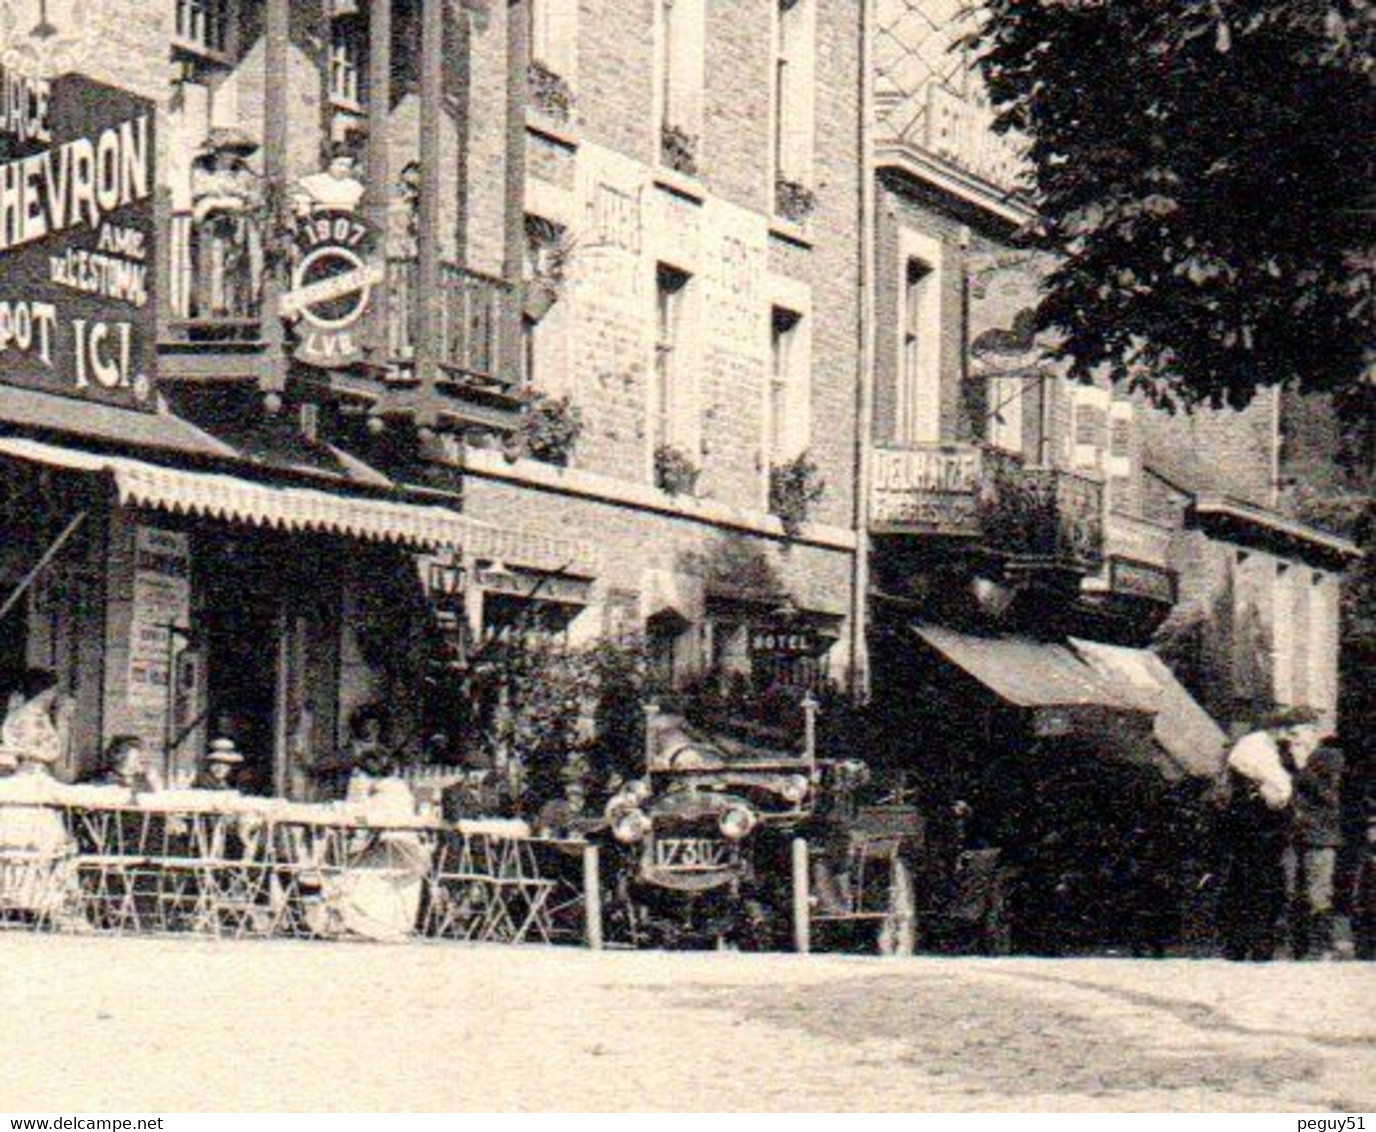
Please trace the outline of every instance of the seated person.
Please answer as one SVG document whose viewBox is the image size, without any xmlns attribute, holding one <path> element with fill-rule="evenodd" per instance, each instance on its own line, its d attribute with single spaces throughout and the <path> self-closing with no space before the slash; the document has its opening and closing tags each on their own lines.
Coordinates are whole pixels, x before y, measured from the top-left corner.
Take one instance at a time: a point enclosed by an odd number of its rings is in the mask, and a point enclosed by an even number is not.
<svg viewBox="0 0 1376 1132">
<path fill-rule="evenodd" d="M 0 728 L 0 743 L 14 764 L 14 772 L 0 782 L 0 859 L 12 859 L 24 865 L 0 873 L 0 908 L 40 920 L 64 921 L 70 916 L 76 876 L 70 853 L 76 848 L 56 807 L 61 789 L 50 768 L 61 759 L 69 700 L 61 693 L 53 674 L 36 670 L 27 674 Z"/>
<path fill-rule="evenodd" d="M 565 768 L 563 775 L 563 796 L 549 800 L 541 809 L 535 822 L 537 835 L 554 839 L 565 840 L 577 839 L 585 836 L 595 816 L 588 806 L 587 787 L 582 773 L 574 768 Z"/>
<path fill-rule="evenodd" d="M 318 795 L 322 800 L 338 800 L 359 792 L 352 782 L 357 773 L 369 778 L 384 777 L 390 772 L 390 761 L 384 742 L 386 717 L 382 708 L 375 704 L 365 704 L 356 709 L 348 719 L 348 739 L 335 753 L 317 760 L 306 768 L 314 779 Z"/>
<path fill-rule="evenodd" d="M 209 751 L 202 767 L 198 772 L 192 784 L 192 789 L 223 791 L 238 791 L 233 779 L 235 773 L 244 760 L 243 755 L 238 752 L 232 739 L 218 738 L 211 742 Z"/>
<path fill-rule="evenodd" d="M 163 786 L 150 767 L 142 740 L 136 736 L 120 735 L 111 740 L 106 749 L 103 769 L 89 781 L 95 785 L 119 786 L 137 793 L 148 793 L 160 790 Z"/>
</svg>

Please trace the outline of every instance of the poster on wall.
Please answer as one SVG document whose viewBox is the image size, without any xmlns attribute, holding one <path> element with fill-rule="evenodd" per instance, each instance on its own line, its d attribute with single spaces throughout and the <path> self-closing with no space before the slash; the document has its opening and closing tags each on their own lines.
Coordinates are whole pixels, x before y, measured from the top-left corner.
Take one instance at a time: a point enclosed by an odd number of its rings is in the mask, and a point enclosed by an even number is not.
<svg viewBox="0 0 1376 1132">
<path fill-rule="evenodd" d="M 153 411 L 156 345 L 155 111 L 151 101 L 74 73 L 50 79 L 11 73 L 0 64 L 0 318 L 0 381 L 132 408 Z"/>
<path fill-rule="evenodd" d="M 178 655 L 187 643 L 186 635 L 173 629 L 189 630 L 191 603 L 189 535 L 148 526 L 136 527 L 132 614 L 128 666 L 127 697 L 131 730 L 143 740 L 148 750 L 162 752 L 167 740 L 170 689 Z"/>
</svg>

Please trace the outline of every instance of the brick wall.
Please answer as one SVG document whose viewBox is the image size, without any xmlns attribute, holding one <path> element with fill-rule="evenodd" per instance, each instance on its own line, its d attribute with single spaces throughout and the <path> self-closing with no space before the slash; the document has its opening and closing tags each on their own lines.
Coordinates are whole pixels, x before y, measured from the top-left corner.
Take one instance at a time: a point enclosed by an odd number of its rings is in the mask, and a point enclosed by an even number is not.
<svg viewBox="0 0 1376 1132">
<path fill-rule="evenodd" d="M 655 162 L 653 10 L 649 3 L 617 4 L 586 0 L 581 6 L 576 110 L 560 141 L 534 134 L 528 144 L 528 208 L 568 227 L 576 248 L 562 322 L 568 348 L 556 384 L 577 403 L 587 424 L 573 460 L 578 468 L 643 483 L 650 479 L 653 442 L 648 410 L 655 327 L 655 264 L 668 263 L 692 275 L 694 340 L 684 345 L 696 378 L 702 465 L 700 493 L 727 504 L 760 509 L 766 492 L 765 399 L 769 359 L 769 309 L 782 293 L 804 295 L 811 340 L 811 454 L 828 486 L 816 518 L 841 525 L 851 522 L 855 407 L 859 338 L 857 323 L 859 164 L 858 27 L 854 5 L 835 0 L 819 3 L 817 56 L 828 62 L 819 85 L 815 150 L 817 206 L 803 239 L 771 232 L 770 99 L 772 0 L 735 0 L 707 5 L 705 116 L 699 177 L 692 184 L 661 176 Z"/>
</svg>

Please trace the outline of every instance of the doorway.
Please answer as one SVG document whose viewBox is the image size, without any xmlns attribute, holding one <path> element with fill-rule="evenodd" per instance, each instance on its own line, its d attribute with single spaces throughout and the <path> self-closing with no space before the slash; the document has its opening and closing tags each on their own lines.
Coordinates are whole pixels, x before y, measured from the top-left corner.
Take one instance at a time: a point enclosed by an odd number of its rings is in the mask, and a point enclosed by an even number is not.
<svg viewBox="0 0 1376 1132">
<path fill-rule="evenodd" d="M 256 539 L 217 540 L 197 562 L 205 562 L 202 608 L 200 618 L 201 636 L 207 655 L 207 739 L 230 738 L 245 758 L 237 776 L 238 787 L 246 793 L 267 794 L 275 793 L 274 769 L 277 749 L 279 692 L 281 591 L 274 583 L 273 557 Z"/>
</svg>

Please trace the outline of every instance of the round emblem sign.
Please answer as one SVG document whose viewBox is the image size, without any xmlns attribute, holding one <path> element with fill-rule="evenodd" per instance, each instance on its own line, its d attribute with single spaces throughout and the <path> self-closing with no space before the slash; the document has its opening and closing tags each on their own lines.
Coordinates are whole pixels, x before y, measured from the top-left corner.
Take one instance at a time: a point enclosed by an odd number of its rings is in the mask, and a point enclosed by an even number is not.
<svg viewBox="0 0 1376 1132">
<path fill-rule="evenodd" d="M 382 269 L 368 256 L 374 243 L 372 228 L 360 217 L 346 211 L 321 211 L 299 221 L 295 234 L 298 257 L 292 276 L 292 288 L 282 299 L 283 316 L 298 320 L 296 357 L 304 363 L 324 367 L 342 367 L 358 361 L 362 351 L 357 328 L 370 306 L 374 288 L 383 280 Z"/>
</svg>

